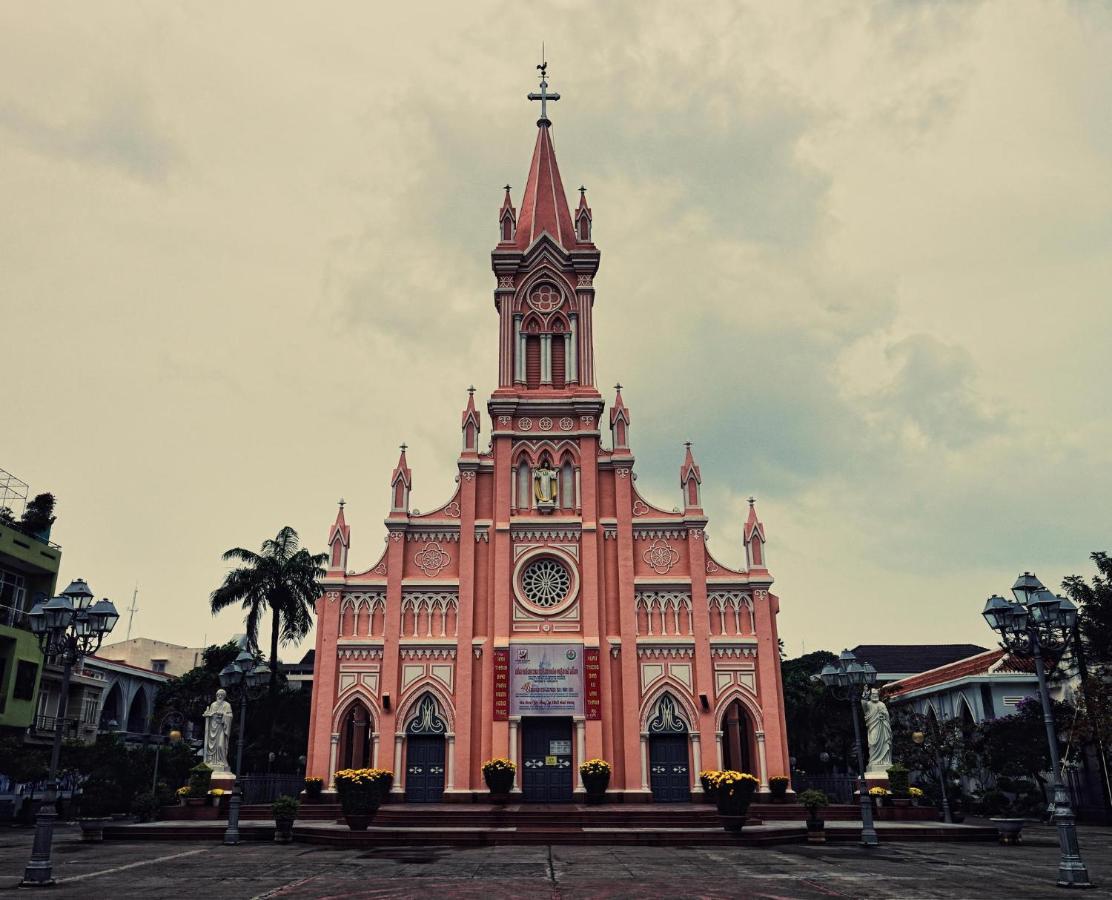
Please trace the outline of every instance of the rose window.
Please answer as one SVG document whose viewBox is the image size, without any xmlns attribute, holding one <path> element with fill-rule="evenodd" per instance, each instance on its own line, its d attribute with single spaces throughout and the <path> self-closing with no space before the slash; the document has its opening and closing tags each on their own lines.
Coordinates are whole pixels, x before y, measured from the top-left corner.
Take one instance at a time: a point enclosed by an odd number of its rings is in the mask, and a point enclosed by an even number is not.
<svg viewBox="0 0 1112 900">
<path fill-rule="evenodd" d="M 566 567 L 556 559 L 543 558 L 530 563 L 521 574 L 522 589 L 526 599 L 535 606 L 545 610 L 559 605 L 567 598 L 571 584 L 571 577 Z"/>
</svg>

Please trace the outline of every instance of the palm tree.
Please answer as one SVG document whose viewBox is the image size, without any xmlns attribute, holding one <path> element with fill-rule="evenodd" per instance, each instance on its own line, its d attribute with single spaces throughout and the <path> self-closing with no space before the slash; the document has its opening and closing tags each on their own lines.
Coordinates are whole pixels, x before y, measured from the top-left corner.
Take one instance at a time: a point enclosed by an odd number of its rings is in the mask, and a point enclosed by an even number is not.
<svg viewBox="0 0 1112 900">
<path fill-rule="evenodd" d="M 239 602 L 246 611 L 245 624 L 248 643 L 252 651 L 258 652 L 258 631 L 261 618 L 268 609 L 271 617 L 270 662 L 275 671 L 270 683 L 271 695 L 276 694 L 278 687 L 278 645 L 298 642 L 306 636 L 312 625 L 313 605 L 320 595 L 318 579 L 324 576 L 327 554 L 312 554 L 300 545 L 298 534 L 291 526 L 284 526 L 273 539 L 264 540 L 258 553 L 239 547 L 231 548 L 222 555 L 224 560 L 243 564 L 229 571 L 220 587 L 211 593 L 210 601 L 213 614 Z"/>
</svg>

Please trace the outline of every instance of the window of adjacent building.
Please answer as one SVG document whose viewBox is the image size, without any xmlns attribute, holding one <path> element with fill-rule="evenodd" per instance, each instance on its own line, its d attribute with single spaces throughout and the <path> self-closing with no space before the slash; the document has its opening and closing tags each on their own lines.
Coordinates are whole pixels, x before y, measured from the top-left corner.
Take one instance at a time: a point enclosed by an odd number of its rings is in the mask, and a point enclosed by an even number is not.
<svg viewBox="0 0 1112 900">
<path fill-rule="evenodd" d="M 24 660 L 19 660 L 16 668 L 13 698 L 19 700 L 29 701 L 33 699 L 38 667 L 35 662 Z"/>
<path fill-rule="evenodd" d="M 167 660 L 162 660 L 156 659 L 151 661 L 151 670 L 157 673 L 165 673 L 166 670 Z"/>
<path fill-rule="evenodd" d="M 0 569 L 0 614 L 0 620 L 9 625 L 14 625 L 23 609 L 26 597 L 26 585 L 24 576 L 20 573 L 4 569 Z"/>
<path fill-rule="evenodd" d="M 95 694 L 86 693 L 83 698 L 82 711 L 81 719 L 83 723 L 90 724 L 96 724 L 97 720 L 98 704 L 99 697 Z"/>
</svg>

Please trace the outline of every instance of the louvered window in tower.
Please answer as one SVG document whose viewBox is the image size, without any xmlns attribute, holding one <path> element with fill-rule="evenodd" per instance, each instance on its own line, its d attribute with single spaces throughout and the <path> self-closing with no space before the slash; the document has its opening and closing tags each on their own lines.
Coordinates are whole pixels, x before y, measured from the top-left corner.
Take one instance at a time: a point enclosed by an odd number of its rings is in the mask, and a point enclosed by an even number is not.
<svg viewBox="0 0 1112 900">
<path fill-rule="evenodd" d="M 541 378 L 540 339 L 538 335 L 528 335 L 526 342 L 526 387 L 535 388 L 539 387 Z"/>
<path fill-rule="evenodd" d="M 551 347 L 552 384 L 554 388 L 563 388 L 565 384 L 565 349 L 564 334 L 552 334 Z"/>
</svg>

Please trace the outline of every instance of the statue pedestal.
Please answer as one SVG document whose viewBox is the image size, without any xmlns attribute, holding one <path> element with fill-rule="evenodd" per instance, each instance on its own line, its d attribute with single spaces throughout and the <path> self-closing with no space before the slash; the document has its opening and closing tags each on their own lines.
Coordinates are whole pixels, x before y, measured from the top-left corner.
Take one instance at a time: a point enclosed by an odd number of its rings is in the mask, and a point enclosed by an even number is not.
<svg viewBox="0 0 1112 900">
<path fill-rule="evenodd" d="M 210 780 L 210 789 L 222 789 L 229 793 L 231 792 L 235 781 L 235 774 L 227 770 L 222 771 L 214 771 Z"/>
<path fill-rule="evenodd" d="M 889 787 L 889 778 L 886 770 L 873 770 L 865 772 L 865 781 L 870 788 L 876 786 L 887 788 Z"/>
</svg>

